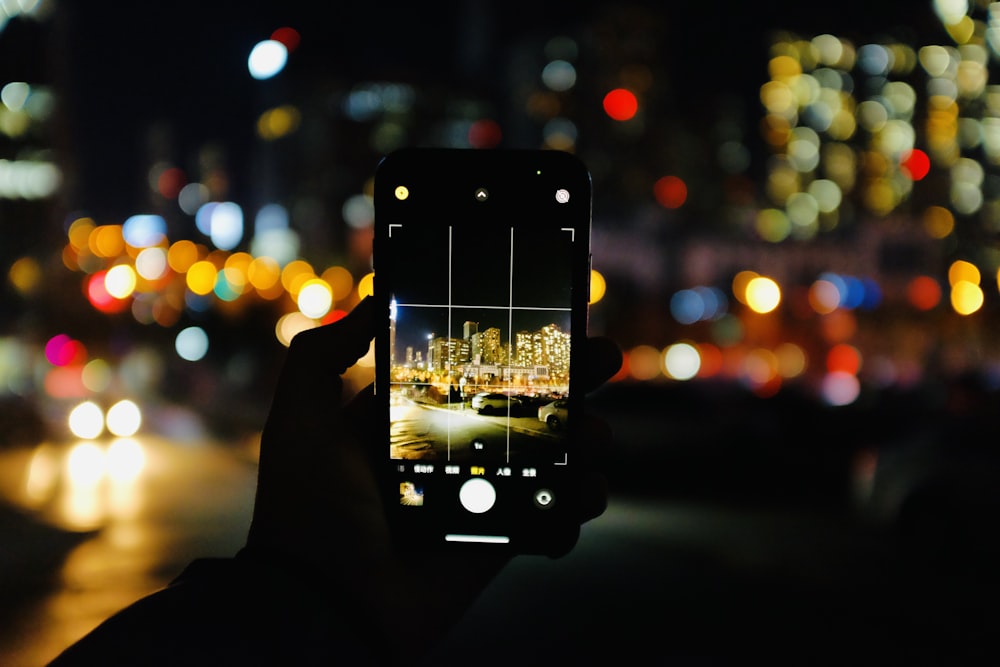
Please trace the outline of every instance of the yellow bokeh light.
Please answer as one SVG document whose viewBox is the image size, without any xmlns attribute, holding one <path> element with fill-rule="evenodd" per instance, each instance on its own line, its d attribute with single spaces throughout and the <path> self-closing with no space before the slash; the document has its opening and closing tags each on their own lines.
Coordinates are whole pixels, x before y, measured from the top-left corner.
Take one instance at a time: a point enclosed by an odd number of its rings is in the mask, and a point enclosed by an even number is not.
<svg viewBox="0 0 1000 667">
<path fill-rule="evenodd" d="M 169 247 L 167 257 L 169 266 L 177 273 L 185 273 L 198 260 L 199 254 L 198 248 L 196 244 L 189 240 L 179 240 Z"/>
<path fill-rule="evenodd" d="M 925 211 L 923 215 L 923 225 L 929 236 L 935 239 L 942 239 L 947 237 L 954 231 L 955 221 L 953 214 L 947 208 L 940 206 L 930 206 Z"/>
<path fill-rule="evenodd" d="M 281 273 L 280 265 L 272 257 L 262 256 L 254 259 L 247 268 L 247 278 L 250 284 L 256 289 L 266 291 L 278 284 Z"/>
<path fill-rule="evenodd" d="M 207 260 L 200 260 L 191 265 L 187 271 L 186 280 L 187 287 L 194 293 L 200 295 L 206 295 L 212 292 L 216 284 L 218 271 L 213 263 Z"/>
<path fill-rule="evenodd" d="M 41 269 L 38 263 L 34 258 L 28 257 L 22 257 L 14 262 L 11 266 L 8 274 L 10 281 L 17 290 L 23 294 L 29 294 L 34 291 L 40 281 L 42 274 Z"/>
<path fill-rule="evenodd" d="M 732 283 L 732 292 L 735 298 L 740 302 L 746 304 L 747 302 L 746 291 L 747 293 L 747 287 L 751 280 L 758 277 L 758 274 L 752 271 L 747 270 L 738 272 L 734 277 Z"/>
<path fill-rule="evenodd" d="M 595 270 L 591 270 L 590 283 L 590 292 L 589 303 L 592 304 L 599 302 L 605 294 L 606 290 L 606 282 L 602 274 Z"/>
<path fill-rule="evenodd" d="M 241 252 L 235 252 L 225 259 L 224 264 L 224 268 L 237 270 L 246 277 L 249 271 L 249 267 L 254 259 L 249 253 L 240 251 Z"/>
<path fill-rule="evenodd" d="M 276 324 L 275 329 L 276 338 L 283 346 L 288 347 L 296 334 L 309 329 L 315 328 L 316 322 L 300 312 L 296 311 L 288 314 L 281 317 Z"/>
<path fill-rule="evenodd" d="M 772 114 L 783 116 L 788 116 L 798 108 L 793 90 L 785 83 L 778 81 L 769 81 L 762 86 L 760 90 L 760 99 L 765 108 Z"/>
<path fill-rule="evenodd" d="M 760 313 L 767 313 L 773 311 L 779 304 L 781 300 L 781 292 L 777 283 L 771 279 L 763 276 L 759 276 L 750 280 L 746 287 L 746 304 L 754 311 Z"/>
<path fill-rule="evenodd" d="M 358 282 L 358 294 L 361 299 L 374 295 L 374 273 L 368 273 Z"/>
<path fill-rule="evenodd" d="M 802 74 L 802 67 L 798 60 L 788 55 L 780 55 L 771 59 L 768 65 L 768 69 L 771 79 L 784 80 L 792 79 Z"/>
<path fill-rule="evenodd" d="M 982 290 L 978 284 L 963 280 L 959 280 L 952 286 L 951 293 L 951 303 L 955 312 L 961 315 L 969 315 L 975 313 L 982 307 L 984 300 L 984 295 Z"/>
<path fill-rule="evenodd" d="M 265 111 L 258 119 L 257 127 L 258 135 L 265 140 L 274 140 L 295 131 L 299 127 L 301 120 L 301 114 L 296 107 L 289 105 L 284 105 L 279 107 Z"/>
<path fill-rule="evenodd" d="M 103 225 L 93 229 L 89 235 L 88 240 L 88 247 L 93 254 L 100 257 L 115 257 L 123 253 L 125 249 L 125 242 L 122 233 L 122 229 L 120 225 Z"/>
<path fill-rule="evenodd" d="M 975 285 L 979 285 L 981 281 L 981 275 L 979 270 L 973 263 L 963 260 L 957 260 L 949 266 L 948 274 L 949 284 L 954 287 L 960 282 L 967 282 Z"/>
<path fill-rule="evenodd" d="M 68 238 L 70 243 L 75 249 L 80 250 L 88 247 L 90 234 L 96 226 L 95 222 L 90 218 L 84 218 L 76 219 L 70 226 L 68 232 Z"/>
<path fill-rule="evenodd" d="M 285 265 L 281 273 L 281 282 L 287 292 L 294 298 L 296 298 L 299 290 L 306 281 L 316 277 L 314 270 L 311 264 L 303 260 L 294 260 Z"/>
<path fill-rule="evenodd" d="M 354 281 L 353 276 L 349 270 L 341 266 L 331 266 L 324 271 L 321 277 L 330 287 L 335 301 L 343 300 L 349 296 L 354 287 Z"/>
</svg>

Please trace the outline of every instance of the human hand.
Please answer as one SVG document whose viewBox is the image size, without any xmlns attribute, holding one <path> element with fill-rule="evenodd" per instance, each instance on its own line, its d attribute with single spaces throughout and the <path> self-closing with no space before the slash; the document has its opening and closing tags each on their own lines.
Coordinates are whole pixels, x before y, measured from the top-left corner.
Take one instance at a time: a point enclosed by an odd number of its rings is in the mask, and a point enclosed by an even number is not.
<svg viewBox="0 0 1000 667">
<path fill-rule="evenodd" d="M 351 398 L 344 395 L 343 373 L 368 351 L 378 323 L 374 299 L 368 298 L 337 323 L 300 333 L 291 343 L 262 435 L 257 497 L 245 552 L 308 576 L 343 605 L 349 605 L 389 648 L 405 646 L 416 654 L 440 639 L 509 560 L 509 556 L 487 553 L 403 555 L 395 549 L 383 505 L 378 478 L 383 448 L 371 434 L 378 419 L 370 386 Z M 586 467 L 579 492 L 580 524 L 601 514 L 607 505 L 606 482 L 594 463 L 611 442 L 610 429 L 603 421 L 587 416 L 586 441 L 579 445 Z M 606 338 L 591 338 L 582 389 L 589 392 L 610 378 L 620 367 L 622 357 L 616 345 Z M 400 622 L 401 610 L 417 605 L 420 612 Z"/>
</svg>

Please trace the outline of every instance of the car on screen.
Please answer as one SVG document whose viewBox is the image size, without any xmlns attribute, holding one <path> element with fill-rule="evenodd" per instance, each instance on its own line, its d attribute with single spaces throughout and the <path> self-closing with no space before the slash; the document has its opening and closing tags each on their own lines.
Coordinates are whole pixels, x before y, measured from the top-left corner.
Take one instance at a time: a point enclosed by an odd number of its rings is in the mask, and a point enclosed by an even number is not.
<svg viewBox="0 0 1000 667">
<path fill-rule="evenodd" d="M 545 423 L 550 430 L 559 430 L 565 426 L 568 416 L 568 401 L 564 399 L 560 399 L 546 404 L 538 408 L 538 420 Z"/>
<path fill-rule="evenodd" d="M 519 411 L 521 407 L 520 401 L 517 397 L 495 392 L 483 392 L 475 395 L 472 399 L 471 405 L 478 413 L 483 415 L 515 413 Z"/>
</svg>

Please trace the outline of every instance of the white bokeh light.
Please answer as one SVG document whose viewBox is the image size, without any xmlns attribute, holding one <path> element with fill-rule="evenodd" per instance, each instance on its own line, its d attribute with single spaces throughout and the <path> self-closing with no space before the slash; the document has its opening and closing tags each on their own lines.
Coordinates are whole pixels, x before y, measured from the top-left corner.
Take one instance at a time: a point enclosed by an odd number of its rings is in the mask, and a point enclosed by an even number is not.
<svg viewBox="0 0 1000 667">
<path fill-rule="evenodd" d="M 132 401 L 126 399 L 116 402 L 108 411 L 106 417 L 106 424 L 109 432 L 117 436 L 133 436 L 139 429 L 142 422 L 141 412 L 138 406 Z"/>
<path fill-rule="evenodd" d="M 76 406 L 70 413 L 68 423 L 70 430 L 76 437 L 84 439 L 91 439 L 99 437 L 104 429 L 104 415 L 100 407 L 92 401 L 86 401 Z"/>
<path fill-rule="evenodd" d="M 253 78 L 259 80 L 269 79 L 281 72 L 287 61 L 288 53 L 287 49 L 282 43 L 275 40 L 265 40 L 256 44 L 252 50 L 248 59 L 248 69 Z"/>
</svg>

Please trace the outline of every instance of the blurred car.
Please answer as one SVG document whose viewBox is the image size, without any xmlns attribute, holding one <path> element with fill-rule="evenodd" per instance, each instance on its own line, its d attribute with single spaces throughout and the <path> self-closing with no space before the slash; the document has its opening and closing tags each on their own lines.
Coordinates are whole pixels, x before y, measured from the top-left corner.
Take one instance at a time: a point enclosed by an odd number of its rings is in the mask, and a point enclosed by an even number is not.
<svg viewBox="0 0 1000 667">
<path fill-rule="evenodd" d="M 472 408 L 483 415 L 506 413 L 513 413 L 518 412 L 521 408 L 521 403 L 517 397 L 495 392 L 484 392 L 474 395 L 471 402 Z"/>
<path fill-rule="evenodd" d="M 538 408 L 538 420 L 544 422 L 550 430 L 559 430 L 565 425 L 568 417 L 568 401 L 564 399 L 560 399 L 546 404 Z"/>
</svg>

